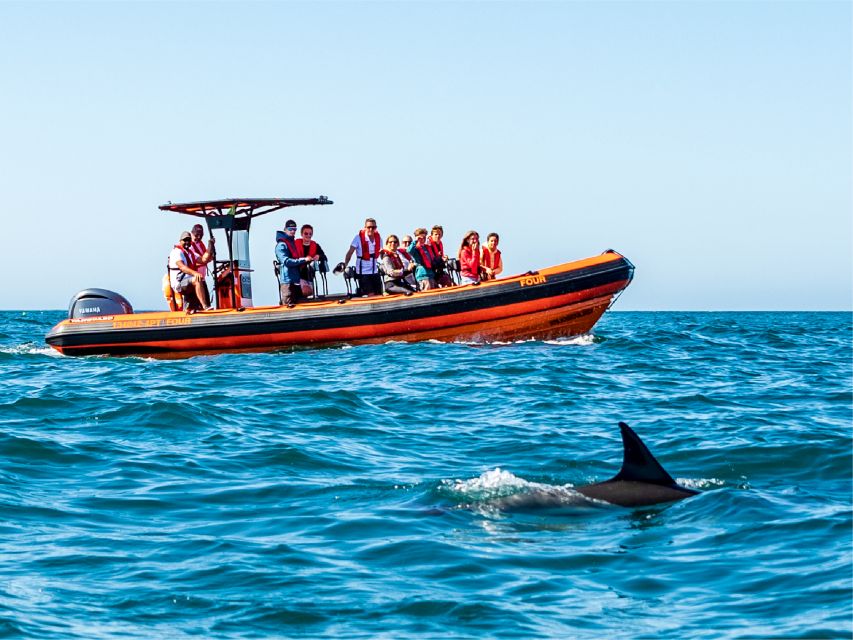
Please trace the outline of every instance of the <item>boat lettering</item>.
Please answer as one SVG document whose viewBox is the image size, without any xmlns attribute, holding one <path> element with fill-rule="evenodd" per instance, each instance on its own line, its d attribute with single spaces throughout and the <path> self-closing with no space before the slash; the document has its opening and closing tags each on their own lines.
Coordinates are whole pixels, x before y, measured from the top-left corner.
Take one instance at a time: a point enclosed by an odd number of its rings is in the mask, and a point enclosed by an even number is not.
<svg viewBox="0 0 853 640">
<path fill-rule="evenodd" d="M 184 316 L 185 317 L 171 318 L 166 318 L 164 323 L 168 326 L 183 325 L 188 325 L 192 323 L 192 318 Z"/>
<path fill-rule="evenodd" d="M 95 317 L 77 318 L 73 318 L 68 321 L 71 323 L 82 323 L 101 322 L 113 320 L 114 316 L 97 316 Z"/>
<path fill-rule="evenodd" d="M 535 275 L 526 277 L 520 279 L 520 286 L 523 287 L 535 285 L 542 284 L 546 282 L 546 277 L 542 275 Z"/>
<path fill-rule="evenodd" d="M 116 329 L 139 328 L 145 328 L 167 326 L 171 326 L 188 325 L 192 323 L 192 318 L 188 317 L 180 317 L 176 318 L 168 318 L 121 320 L 115 320 L 112 326 Z"/>
<path fill-rule="evenodd" d="M 147 319 L 143 320 L 117 320 L 113 322 L 113 328 L 117 329 L 136 328 L 156 327 L 161 326 L 165 321 L 161 319 Z"/>
</svg>

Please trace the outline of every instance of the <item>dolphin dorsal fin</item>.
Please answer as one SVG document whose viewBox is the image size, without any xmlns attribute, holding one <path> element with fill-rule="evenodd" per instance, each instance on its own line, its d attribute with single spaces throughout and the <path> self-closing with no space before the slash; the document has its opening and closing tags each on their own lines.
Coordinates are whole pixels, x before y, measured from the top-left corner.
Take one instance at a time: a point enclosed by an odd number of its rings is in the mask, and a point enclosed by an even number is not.
<svg viewBox="0 0 853 640">
<path fill-rule="evenodd" d="M 632 481 L 667 486 L 676 486 L 674 479 L 668 474 L 633 430 L 625 422 L 619 422 L 623 443 L 624 451 L 623 464 L 619 473 L 611 481 Z"/>
</svg>

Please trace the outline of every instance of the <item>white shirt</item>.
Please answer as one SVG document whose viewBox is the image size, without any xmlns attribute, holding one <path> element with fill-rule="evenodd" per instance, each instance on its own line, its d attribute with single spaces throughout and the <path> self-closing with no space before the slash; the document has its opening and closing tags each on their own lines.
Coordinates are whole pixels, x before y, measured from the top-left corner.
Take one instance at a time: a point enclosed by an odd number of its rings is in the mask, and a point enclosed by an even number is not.
<svg viewBox="0 0 853 640">
<path fill-rule="evenodd" d="M 184 262 L 185 266 L 190 267 L 186 262 L 185 252 L 175 246 L 170 253 L 168 262 L 169 266 L 170 283 L 173 289 L 179 288 L 178 278 L 184 274 L 178 267 L 177 262 L 180 261 Z"/>
<path fill-rule="evenodd" d="M 375 255 L 377 234 L 374 233 L 373 238 L 367 237 L 368 250 L 370 254 L 367 259 L 362 259 L 360 256 L 362 249 L 360 233 L 356 235 L 351 244 L 356 250 L 357 260 L 356 265 L 356 274 L 370 274 L 379 273 L 379 261 L 373 259 L 373 255 Z"/>
<path fill-rule="evenodd" d="M 401 261 L 402 261 L 404 269 L 408 268 L 412 261 L 410 260 L 398 250 L 396 252 Z"/>
</svg>

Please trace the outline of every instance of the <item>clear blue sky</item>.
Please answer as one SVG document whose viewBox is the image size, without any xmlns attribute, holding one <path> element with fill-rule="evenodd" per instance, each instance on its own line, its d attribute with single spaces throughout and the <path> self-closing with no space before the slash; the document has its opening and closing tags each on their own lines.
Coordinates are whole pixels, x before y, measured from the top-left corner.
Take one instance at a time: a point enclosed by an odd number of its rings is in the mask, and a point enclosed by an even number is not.
<svg viewBox="0 0 853 640">
<path fill-rule="evenodd" d="M 377 218 L 382 235 L 442 223 L 454 248 L 467 229 L 500 232 L 508 271 L 517 273 L 617 249 L 637 264 L 636 279 L 617 305 L 619 309 L 851 309 L 853 221 L 851 4 L 847 2 L 686 2 L 412 3 L 0 3 L 0 175 L 7 265 L 12 275 L 1 304 L 11 309 L 62 308 L 79 288 L 98 286 L 120 291 L 139 309 L 164 307 L 159 287 L 168 250 L 191 219 L 157 211 L 159 203 L 236 196 L 330 196 L 335 206 L 291 211 L 299 223 L 310 221 L 332 261 L 340 260 L 366 214 Z M 256 222 L 252 243 L 256 304 L 278 300 L 271 268 L 275 232 L 287 214 L 273 214 Z"/>
</svg>

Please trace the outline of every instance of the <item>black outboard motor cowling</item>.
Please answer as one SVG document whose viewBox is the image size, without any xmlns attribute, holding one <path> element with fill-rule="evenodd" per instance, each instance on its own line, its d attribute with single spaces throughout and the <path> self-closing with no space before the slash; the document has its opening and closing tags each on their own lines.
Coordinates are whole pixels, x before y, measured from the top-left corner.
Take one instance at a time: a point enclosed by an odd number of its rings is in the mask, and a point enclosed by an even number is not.
<svg viewBox="0 0 853 640">
<path fill-rule="evenodd" d="M 128 300 L 121 295 L 112 291 L 96 288 L 91 288 L 78 292 L 70 301 L 68 319 L 77 319 L 101 316 L 108 316 L 134 314 L 133 309 Z"/>
</svg>

